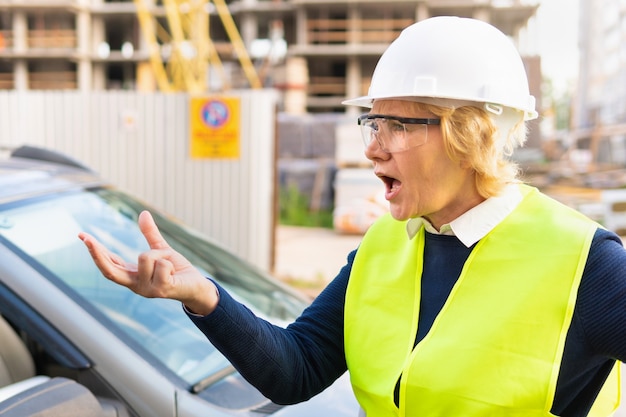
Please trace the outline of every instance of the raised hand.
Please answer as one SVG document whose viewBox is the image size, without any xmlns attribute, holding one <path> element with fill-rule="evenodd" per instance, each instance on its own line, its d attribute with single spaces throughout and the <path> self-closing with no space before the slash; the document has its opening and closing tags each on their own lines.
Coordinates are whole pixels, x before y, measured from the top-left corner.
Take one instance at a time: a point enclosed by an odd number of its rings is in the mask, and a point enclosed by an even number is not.
<svg viewBox="0 0 626 417">
<path fill-rule="evenodd" d="M 139 214 L 138 224 L 150 248 L 148 251 L 139 255 L 137 264 L 129 263 L 110 251 L 92 236 L 81 231 L 79 238 L 84 242 L 97 267 L 106 278 L 116 283 L 127 287 L 137 294 L 150 298 L 168 298 L 178 300 L 185 304 L 194 313 L 206 315 L 213 311 L 217 304 L 218 298 L 216 289 L 212 282 L 204 277 L 187 259 L 170 247 L 162 236 L 149 212 L 145 211 Z"/>
</svg>

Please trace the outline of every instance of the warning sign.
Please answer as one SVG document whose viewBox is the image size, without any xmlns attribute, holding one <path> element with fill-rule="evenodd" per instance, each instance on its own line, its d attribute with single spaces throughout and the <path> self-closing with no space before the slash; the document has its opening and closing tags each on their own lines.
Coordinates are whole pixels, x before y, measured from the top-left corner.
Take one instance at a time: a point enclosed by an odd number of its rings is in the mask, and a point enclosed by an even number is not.
<svg viewBox="0 0 626 417">
<path fill-rule="evenodd" d="M 230 97 L 223 97 L 201 98 L 195 97 L 190 100 L 190 149 L 191 157 L 195 159 L 234 159 L 240 157 L 240 102 L 238 98 Z"/>
</svg>

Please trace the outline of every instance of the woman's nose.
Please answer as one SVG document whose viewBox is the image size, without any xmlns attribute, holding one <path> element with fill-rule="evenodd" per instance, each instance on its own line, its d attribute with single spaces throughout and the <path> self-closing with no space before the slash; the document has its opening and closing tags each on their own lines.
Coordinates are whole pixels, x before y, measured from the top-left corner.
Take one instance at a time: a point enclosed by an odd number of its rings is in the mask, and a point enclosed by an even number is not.
<svg viewBox="0 0 626 417">
<path fill-rule="evenodd" d="M 377 138 L 372 139 L 366 147 L 365 145 L 364 153 L 367 159 L 371 160 L 378 159 L 386 159 L 390 154 L 383 150 Z"/>
</svg>

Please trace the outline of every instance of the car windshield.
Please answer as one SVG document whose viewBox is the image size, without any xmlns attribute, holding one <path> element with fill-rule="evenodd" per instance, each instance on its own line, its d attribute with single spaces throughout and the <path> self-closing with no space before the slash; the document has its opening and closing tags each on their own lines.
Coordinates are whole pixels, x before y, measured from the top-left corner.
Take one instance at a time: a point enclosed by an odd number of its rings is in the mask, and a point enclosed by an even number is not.
<svg viewBox="0 0 626 417">
<path fill-rule="evenodd" d="M 107 187 L 93 190 L 61 195 L 0 207 L 0 234 L 45 268 L 108 318 L 109 324 L 115 326 L 115 331 L 122 332 L 153 355 L 155 359 L 191 385 L 213 380 L 228 373 L 229 363 L 184 314 L 180 303 L 170 300 L 144 298 L 103 278 L 77 235 L 82 230 L 93 235 L 111 250 L 126 260 L 135 263 L 140 252 L 149 249 L 136 223 L 139 212 L 149 208 L 125 194 Z M 236 298 L 246 304 L 259 315 L 278 325 L 283 325 L 294 319 L 306 305 L 305 301 L 280 285 L 257 269 L 175 221 L 150 210 L 164 237 L 172 247 L 181 253 L 207 276 L 216 280 Z"/>
</svg>

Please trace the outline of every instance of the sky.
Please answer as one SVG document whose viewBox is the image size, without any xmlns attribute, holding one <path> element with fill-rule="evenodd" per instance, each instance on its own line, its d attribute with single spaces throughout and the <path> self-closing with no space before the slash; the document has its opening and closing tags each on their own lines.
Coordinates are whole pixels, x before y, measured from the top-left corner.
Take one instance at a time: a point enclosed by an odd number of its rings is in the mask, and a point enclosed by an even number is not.
<svg viewBox="0 0 626 417">
<path fill-rule="evenodd" d="M 578 0 L 540 0 L 536 16 L 538 52 L 541 57 L 543 75 L 553 81 L 554 88 L 560 90 L 567 89 L 569 83 L 574 83 L 578 73 Z"/>
</svg>

